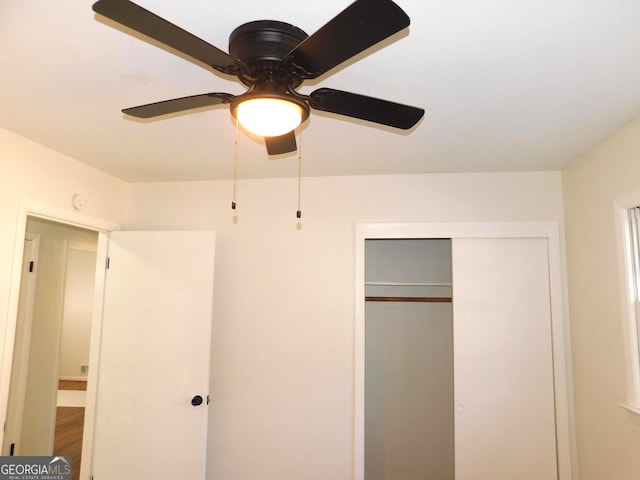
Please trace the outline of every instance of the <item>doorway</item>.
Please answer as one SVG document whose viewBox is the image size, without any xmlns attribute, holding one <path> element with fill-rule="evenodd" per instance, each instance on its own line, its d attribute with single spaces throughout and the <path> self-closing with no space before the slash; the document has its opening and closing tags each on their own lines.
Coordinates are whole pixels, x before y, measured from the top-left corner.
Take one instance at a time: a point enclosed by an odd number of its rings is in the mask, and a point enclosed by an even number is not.
<svg viewBox="0 0 640 480">
<path fill-rule="evenodd" d="M 83 418 L 89 363 L 89 346 L 98 236 L 96 231 L 35 217 L 28 216 L 26 220 L 26 240 L 37 239 L 37 249 L 25 243 L 21 276 L 21 288 L 9 391 L 8 411 L 2 455 L 45 455 L 74 456 L 74 473 L 79 473 L 80 454 L 82 442 Z M 60 444 L 61 434 L 66 441 Z M 73 392 L 66 390 L 71 385 Z"/>
<path fill-rule="evenodd" d="M 174 478 L 190 471 L 193 478 L 205 478 L 206 444 L 212 312 L 215 232 L 118 232 L 112 227 L 109 234 L 99 233 L 94 295 L 87 399 L 82 448 L 85 458 L 80 469 L 74 460 L 73 469 L 83 479 L 105 476 L 133 478 L 146 475 L 153 466 L 154 478 Z M 2 399 L 6 402 L 10 373 L 3 362 Z M 20 240 L 14 258 L 21 259 L 24 247 Z M 19 265 L 14 268 L 14 285 L 21 280 Z M 18 300 L 14 292 L 11 302 L 16 313 Z M 26 213 L 20 231 L 27 227 Z M 9 354 L 13 353 L 12 341 L 8 346 Z M 133 325 L 141 334 L 130 332 Z M 187 439 L 176 444 L 175 438 Z M 200 328 L 191 328 L 195 322 Z"/>
</svg>

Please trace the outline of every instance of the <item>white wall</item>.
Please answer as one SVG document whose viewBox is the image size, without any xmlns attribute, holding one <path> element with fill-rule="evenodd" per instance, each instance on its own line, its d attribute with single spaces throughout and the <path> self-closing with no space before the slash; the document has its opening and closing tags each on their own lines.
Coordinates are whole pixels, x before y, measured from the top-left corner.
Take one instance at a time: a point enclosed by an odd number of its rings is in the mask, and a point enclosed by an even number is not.
<svg viewBox="0 0 640 480">
<path fill-rule="evenodd" d="M 626 399 L 624 348 L 622 329 L 621 299 L 617 258 L 617 249 L 614 216 L 614 200 L 640 191 L 640 120 L 629 125 L 564 170 L 563 175 L 565 205 L 567 247 L 575 396 L 577 440 L 581 480 L 599 480 L 603 479 L 636 480 L 640 474 L 640 417 L 617 406 Z"/>
<path fill-rule="evenodd" d="M 76 244 L 67 244 L 62 315 L 62 325 L 58 373 L 60 378 L 66 380 L 87 380 L 87 372 L 82 372 L 82 365 L 89 366 L 90 350 L 90 341 L 93 307 L 96 265 L 97 261 L 97 234 L 93 245 L 85 248 Z"/>
<path fill-rule="evenodd" d="M 355 261 L 354 224 L 358 222 L 423 222 L 563 220 L 561 178 L 558 172 L 534 173 L 515 173 L 309 178 L 303 179 L 301 228 L 296 227 L 296 179 L 239 180 L 237 220 L 230 208 L 232 184 L 228 181 L 132 184 L 127 229 L 211 229 L 217 232 L 216 282 L 214 305 L 212 380 L 212 404 L 210 408 L 209 479 L 280 480 L 287 478 L 350 480 L 353 466 L 354 352 L 354 317 Z"/>
<path fill-rule="evenodd" d="M 72 194 L 81 193 L 87 198 L 87 207 L 81 212 L 84 216 L 118 224 L 124 223 L 126 217 L 129 185 L 125 182 L 114 178 L 8 131 L 0 128 L 0 362 L 4 362 L 1 366 L 5 372 L 9 357 L 7 348 L 14 340 L 7 332 L 14 332 L 10 322 L 15 322 L 15 311 L 10 315 L 11 306 L 14 299 L 11 295 L 10 288 L 13 280 L 14 254 L 17 239 L 22 245 L 21 232 L 17 231 L 20 213 L 20 203 L 22 199 L 45 205 L 57 211 L 74 214 L 71 202 Z M 8 390 L 7 378 L 3 376 L 0 380 L 0 421 L 4 421 L 4 403 L 6 399 L 1 398 Z"/>
</svg>

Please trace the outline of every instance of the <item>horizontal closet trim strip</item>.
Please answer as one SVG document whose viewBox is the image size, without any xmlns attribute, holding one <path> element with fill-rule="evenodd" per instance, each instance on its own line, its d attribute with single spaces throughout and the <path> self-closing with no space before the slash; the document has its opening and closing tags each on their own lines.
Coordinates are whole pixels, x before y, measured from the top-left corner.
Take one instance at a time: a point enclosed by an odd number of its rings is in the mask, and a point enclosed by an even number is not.
<svg viewBox="0 0 640 480">
<path fill-rule="evenodd" d="M 365 285 L 386 286 L 419 286 L 442 287 L 451 287 L 453 283 L 449 282 L 436 282 L 438 283 L 430 282 L 404 282 L 374 281 L 365 282 Z"/>
<path fill-rule="evenodd" d="M 452 303 L 452 297 L 398 297 L 376 296 L 366 296 L 364 301 L 371 302 L 408 302 L 431 303 Z"/>
</svg>

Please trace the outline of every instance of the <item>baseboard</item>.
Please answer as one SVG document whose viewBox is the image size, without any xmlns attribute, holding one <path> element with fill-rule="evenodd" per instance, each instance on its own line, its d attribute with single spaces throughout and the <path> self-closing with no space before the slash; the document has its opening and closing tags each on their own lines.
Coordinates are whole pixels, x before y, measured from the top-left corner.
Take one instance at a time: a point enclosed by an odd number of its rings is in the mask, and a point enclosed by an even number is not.
<svg viewBox="0 0 640 480">
<path fill-rule="evenodd" d="M 61 376 L 57 379 L 63 381 L 82 381 L 86 382 L 88 379 L 88 377 L 86 376 Z"/>
</svg>

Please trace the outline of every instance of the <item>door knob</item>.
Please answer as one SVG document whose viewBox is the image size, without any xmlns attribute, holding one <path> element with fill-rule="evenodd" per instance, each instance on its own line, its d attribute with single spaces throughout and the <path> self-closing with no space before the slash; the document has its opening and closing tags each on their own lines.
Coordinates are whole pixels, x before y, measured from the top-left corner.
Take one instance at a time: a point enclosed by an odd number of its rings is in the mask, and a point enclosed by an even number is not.
<svg viewBox="0 0 640 480">
<path fill-rule="evenodd" d="M 191 401 L 192 406 L 198 406 L 202 404 L 203 402 L 203 397 L 199 395 L 197 395 L 193 397 Z"/>
</svg>

